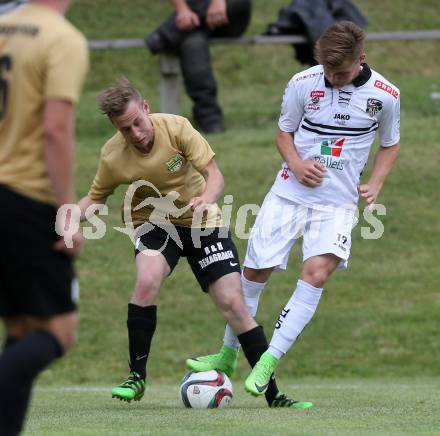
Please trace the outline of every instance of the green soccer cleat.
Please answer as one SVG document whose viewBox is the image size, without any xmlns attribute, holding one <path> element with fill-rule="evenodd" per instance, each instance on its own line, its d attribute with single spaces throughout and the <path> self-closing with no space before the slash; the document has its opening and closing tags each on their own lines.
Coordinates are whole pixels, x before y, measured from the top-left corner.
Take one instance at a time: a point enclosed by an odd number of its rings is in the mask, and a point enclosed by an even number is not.
<svg viewBox="0 0 440 436">
<path fill-rule="evenodd" d="M 308 409 L 314 407 L 314 406 L 312 402 L 305 402 L 294 400 L 289 398 L 284 394 L 278 393 L 276 397 L 271 403 L 268 407 L 275 408 L 285 408 L 304 409 Z"/>
<path fill-rule="evenodd" d="M 132 400 L 139 401 L 144 395 L 146 385 L 145 381 L 141 378 L 137 372 L 132 371 L 126 380 L 118 386 L 112 389 L 112 398 L 117 398 L 123 401 L 131 402 Z"/>
<path fill-rule="evenodd" d="M 196 372 L 200 372 L 214 370 L 218 370 L 224 372 L 227 376 L 231 377 L 236 369 L 238 357 L 238 349 L 233 348 L 223 345 L 219 353 L 200 357 L 187 359 L 186 364 L 188 368 Z"/>
<path fill-rule="evenodd" d="M 278 363 L 278 359 L 266 351 L 260 358 L 245 381 L 245 389 L 253 395 L 257 396 L 261 395 L 265 393 L 269 384 L 271 376 Z"/>
</svg>

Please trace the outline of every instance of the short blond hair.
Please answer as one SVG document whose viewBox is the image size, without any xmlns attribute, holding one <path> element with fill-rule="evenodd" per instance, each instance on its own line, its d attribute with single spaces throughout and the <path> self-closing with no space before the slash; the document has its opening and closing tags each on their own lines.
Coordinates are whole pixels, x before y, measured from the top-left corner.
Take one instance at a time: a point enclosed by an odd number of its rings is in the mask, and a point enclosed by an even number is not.
<svg viewBox="0 0 440 436">
<path fill-rule="evenodd" d="M 141 94 L 128 79 L 122 78 L 104 90 L 99 94 L 97 99 L 100 110 L 110 118 L 121 115 L 126 111 L 128 104 L 132 101 L 136 101 L 141 105 L 143 101 L 143 98 Z"/>
<path fill-rule="evenodd" d="M 363 52 L 364 48 L 365 33 L 361 28 L 354 23 L 349 21 L 340 21 L 328 28 L 321 36 L 317 42 L 315 48 L 315 57 L 319 64 L 332 68 L 336 68 L 348 62 L 354 63 L 358 60 Z"/>
</svg>

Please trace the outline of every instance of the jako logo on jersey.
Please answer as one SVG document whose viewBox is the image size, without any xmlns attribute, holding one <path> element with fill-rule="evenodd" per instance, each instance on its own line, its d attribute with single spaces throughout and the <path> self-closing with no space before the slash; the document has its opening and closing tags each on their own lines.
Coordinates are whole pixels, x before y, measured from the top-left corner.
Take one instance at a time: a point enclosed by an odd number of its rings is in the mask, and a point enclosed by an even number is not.
<svg viewBox="0 0 440 436">
<path fill-rule="evenodd" d="M 184 160 L 182 156 L 178 154 L 177 153 L 174 157 L 167 162 L 166 163 L 167 168 L 169 172 L 175 172 L 179 171 L 182 167 L 183 163 Z"/>
<path fill-rule="evenodd" d="M 284 180 L 287 180 L 289 178 L 288 169 L 287 167 L 283 167 L 282 171 L 280 175 Z"/>
<path fill-rule="evenodd" d="M 343 120 L 347 121 L 350 120 L 350 115 L 348 114 L 341 114 L 337 113 L 334 115 L 334 119 L 337 120 Z"/>
<path fill-rule="evenodd" d="M 373 117 L 374 116 L 383 108 L 383 102 L 377 99 L 371 98 L 367 99 L 367 104 L 366 111 L 369 115 Z"/>
<path fill-rule="evenodd" d="M 390 94 L 395 98 L 397 98 L 399 94 L 398 93 L 395 89 L 388 85 L 384 83 L 379 80 L 376 80 L 374 84 L 374 86 Z"/>
</svg>

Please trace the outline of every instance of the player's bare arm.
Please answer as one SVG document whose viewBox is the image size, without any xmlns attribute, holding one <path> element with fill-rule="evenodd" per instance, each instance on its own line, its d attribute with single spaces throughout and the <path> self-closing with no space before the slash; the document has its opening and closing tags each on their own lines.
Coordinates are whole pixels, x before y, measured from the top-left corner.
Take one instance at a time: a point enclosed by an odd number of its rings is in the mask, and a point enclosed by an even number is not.
<svg viewBox="0 0 440 436">
<path fill-rule="evenodd" d="M 73 184 L 73 168 L 74 144 L 73 140 L 74 120 L 74 111 L 72 103 L 67 101 L 54 99 L 46 102 L 44 114 L 44 151 L 49 178 L 54 192 L 57 206 L 59 207 L 65 204 L 72 204 L 74 201 Z M 77 232 L 72 237 L 73 244 L 70 248 L 66 246 L 65 240 L 63 238 L 56 241 L 54 245 L 54 250 L 61 251 L 70 256 L 75 257 L 81 253 L 84 243 L 81 233 Z M 68 215 L 65 223 L 56 223 L 65 227 L 69 227 L 71 217 Z"/>
<path fill-rule="evenodd" d="M 216 202 L 224 188 L 224 179 L 222 174 L 215 160 L 213 158 L 201 172 L 206 182 L 205 190 L 200 196 L 192 198 L 189 204 L 190 204 L 192 210 L 196 210 L 198 208 L 203 208 L 208 205 Z"/>
<path fill-rule="evenodd" d="M 89 218 L 93 215 L 97 213 L 100 205 L 104 205 L 106 202 L 107 198 L 96 200 L 91 199 L 88 195 L 85 195 L 78 203 L 79 208 L 80 206 L 81 212 L 81 222 L 84 221 Z M 90 208 L 90 206 L 97 206 L 96 208 Z"/>
<path fill-rule="evenodd" d="M 55 196 L 56 202 L 58 207 L 64 204 L 70 204 L 74 202 L 73 185 L 73 172 L 72 168 L 73 164 L 74 148 L 73 137 L 74 123 L 73 119 L 74 115 L 74 109 L 71 102 L 60 100 L 47 100 L 44 115 L 44 151 L 47 164 L 48 173 Z"/>
<path fill-rule="evenodd" d="M 320 185 L 323 179 L 325 168 L 323 165 L 318 162 L 310 160 L 302 160 L 298 154 L 294 144 L 294 137 L 292 133 L 281 131 L 283 130 L 278 129 L 276 140 L 277 147 L 282 157 L 283 157 L 289 168 L 294 174 L 298 181 L 302 184 L 309 187 L 316 187 Z"/>
<path fill-rule="evenodd" d="M 370 178 L 366 184 L 362 184 L 358 186 L 359 193 L 367 202 L 370 205 L 375 203 L 378 197 L 386 178 L 391 171 L 397 158 L 400 147 L 398 143 L 390 147 L 380 147 L 375 156 L 372 171 Z"/>
</svg>

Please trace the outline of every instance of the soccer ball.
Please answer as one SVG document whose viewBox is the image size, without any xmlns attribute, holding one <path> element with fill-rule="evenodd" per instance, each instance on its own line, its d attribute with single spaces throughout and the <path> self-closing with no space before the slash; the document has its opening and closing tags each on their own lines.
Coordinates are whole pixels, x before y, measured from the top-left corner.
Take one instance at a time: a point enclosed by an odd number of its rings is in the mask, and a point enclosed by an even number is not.
<svg viewBox="0 0 440 436">
<path fill-rule="evenodd" d="M 188 372 L 181 381 L 180 388 L 180 393 L 181 399 L 185 407 L 199 409 L 208 409 L 228 407 L 231 403 L 233 398 L 232 391 L 232 384 L 228 377 L 225 373 L 215 370 L 201 372 Z"/>
</svg>

